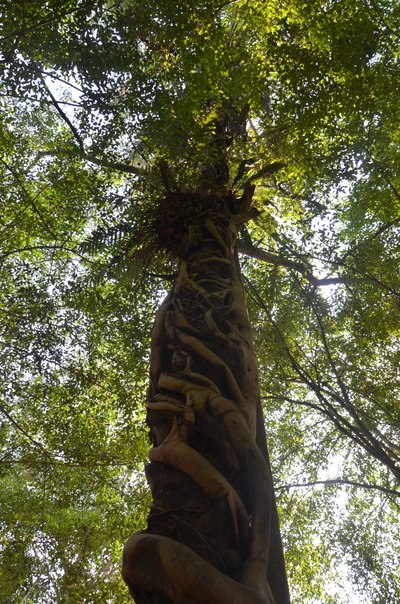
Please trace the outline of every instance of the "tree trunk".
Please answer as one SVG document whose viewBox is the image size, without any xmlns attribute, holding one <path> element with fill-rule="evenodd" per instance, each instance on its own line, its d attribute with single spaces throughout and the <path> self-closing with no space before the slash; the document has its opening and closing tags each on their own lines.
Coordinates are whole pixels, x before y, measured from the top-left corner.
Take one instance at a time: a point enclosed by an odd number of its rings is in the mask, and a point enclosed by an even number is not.
<svg viewBox="0 0 400 604">
<path fill-rule="evenodd" d="M 153 498 L 147 530 L 130 538 L 124 550 L 123 576 L 137 604 L 201 604 L 288 604 L 289 597 L 258 388 L 257 373 L 250 328 L 235 249 L 236 225 L 245 218 L 228 210 L 233 200 L 186 196 L 184 204 L 181 196 L 176 206 L 186 207 L 186 213 L 176 214 L 171 229 L 171 243 L 180 258 L 179 277 L 158 311 L 152 335 L 150 381 L 147 418 L 153 447 L 150 451 L 147 475 Z M 174 203 L 169 199 L 170 215 L 174 213 Z"/>
</svg>

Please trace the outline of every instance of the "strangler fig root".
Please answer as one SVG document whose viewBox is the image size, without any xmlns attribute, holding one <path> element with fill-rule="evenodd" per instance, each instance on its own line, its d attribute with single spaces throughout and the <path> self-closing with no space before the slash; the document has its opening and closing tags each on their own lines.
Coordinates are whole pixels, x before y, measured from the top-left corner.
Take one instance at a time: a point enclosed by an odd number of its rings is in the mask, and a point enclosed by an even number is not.
<svg viewBox="0 0 400 604">
<path fill-rule="evenodd" d="M 256 365 L 252 345 L 252 338 L 234 244 L 236 237 L 235 221 L 226 204 L 214 210 L 214 200 L 206 200 L 204 212 L 190 225 L 180 253 L 180 269 L 177 281 L 158 311 L 152 335 L 147 415 L 152 443 L 147 471 L 153 499 L 146 530 L 131 537 L 124 550 L 123 576 L 137 604 L 289 604 L 276 510 L 259 398 Z"/>
</svg>

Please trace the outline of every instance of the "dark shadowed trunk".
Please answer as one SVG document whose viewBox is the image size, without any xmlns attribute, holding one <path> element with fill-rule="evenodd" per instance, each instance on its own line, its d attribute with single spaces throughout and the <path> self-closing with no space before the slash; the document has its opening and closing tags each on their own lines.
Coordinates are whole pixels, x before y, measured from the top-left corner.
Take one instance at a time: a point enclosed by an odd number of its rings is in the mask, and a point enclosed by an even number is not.
<svg viewBox="0 0 400 604">
<path fill-rule="evenodd" d="M 171 240 L 161 243 L 179 256 L 179 275 L 173 288 L 162 304 L 157 314 L 152 336 L 150 382 L 147 408 L 152 444 L 147 474 L 153 497 L 147 530 L 132 537 L 125 546 L 123 575 L 137 604 L 205 603 L 212 604 L 288 604 L 289 597 L 259 396 L 256 364 L 235 246 L 237 226 L 247 218 L 240 210 L 233 211 L 235 201 L 227 195 L 221 198 L 177 195 L 166 199 L 163 235 Z"/>
</svg>

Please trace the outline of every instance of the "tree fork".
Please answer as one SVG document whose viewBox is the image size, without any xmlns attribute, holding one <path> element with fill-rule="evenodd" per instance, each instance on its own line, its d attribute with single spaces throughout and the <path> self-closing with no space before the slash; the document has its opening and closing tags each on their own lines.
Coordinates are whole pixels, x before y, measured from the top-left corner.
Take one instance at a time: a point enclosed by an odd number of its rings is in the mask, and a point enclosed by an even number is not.
<svg viewBox="0 0 400 604">
<path fill-rule="evenodd" d="M 181 266 L 175 284 L 157 313 L 152 335 L 147 417 L 153 447 L 149 454 L 150 462 L 146 469 L 153 499 L 146 530 L 131 537 L 125 547 L 123 559 L 123 576 L 137 604 L 201 604 L 289 604 L 289 596 L 279 527 L 259 396 L 256 363 L 236 252 L 236 234 L 237 215 L 229 210 L 232 200 L 201 197 L 179 200 L 175 193 L 174 204 L 182 215 L 174 217 L 170 207 L 165 213 L 174 223 L 161 226 L 182 230 L 172 241 Z"/>
</svg>

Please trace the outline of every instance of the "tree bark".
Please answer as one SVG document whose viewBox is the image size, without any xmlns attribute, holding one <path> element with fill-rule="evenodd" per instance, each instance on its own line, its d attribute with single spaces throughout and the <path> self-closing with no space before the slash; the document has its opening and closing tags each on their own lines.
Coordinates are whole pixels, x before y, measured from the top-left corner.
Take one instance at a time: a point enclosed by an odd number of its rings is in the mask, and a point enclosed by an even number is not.
<svg viewBox="0 0 400 604">
<path fill-rule="evenodd" d="M 237 215 L 229 210 L 229 199 L 202 198 L 186 200 L 186 212 L 179 216 L 179 236 L 173 244 L 180 260 L 179 277 L 157 313 L 152 335 L 147 419 L 153 446 L 149 453 L 150 462 L 146 469 L 153 499 L 146 530 L 131 537 L 123 552 L 123 576 L 137 604 L 201 604 L 289 604 L 289 597 L 281 541 L 259 396 L 256 363 L 235 246 Z"/>
</svg>

